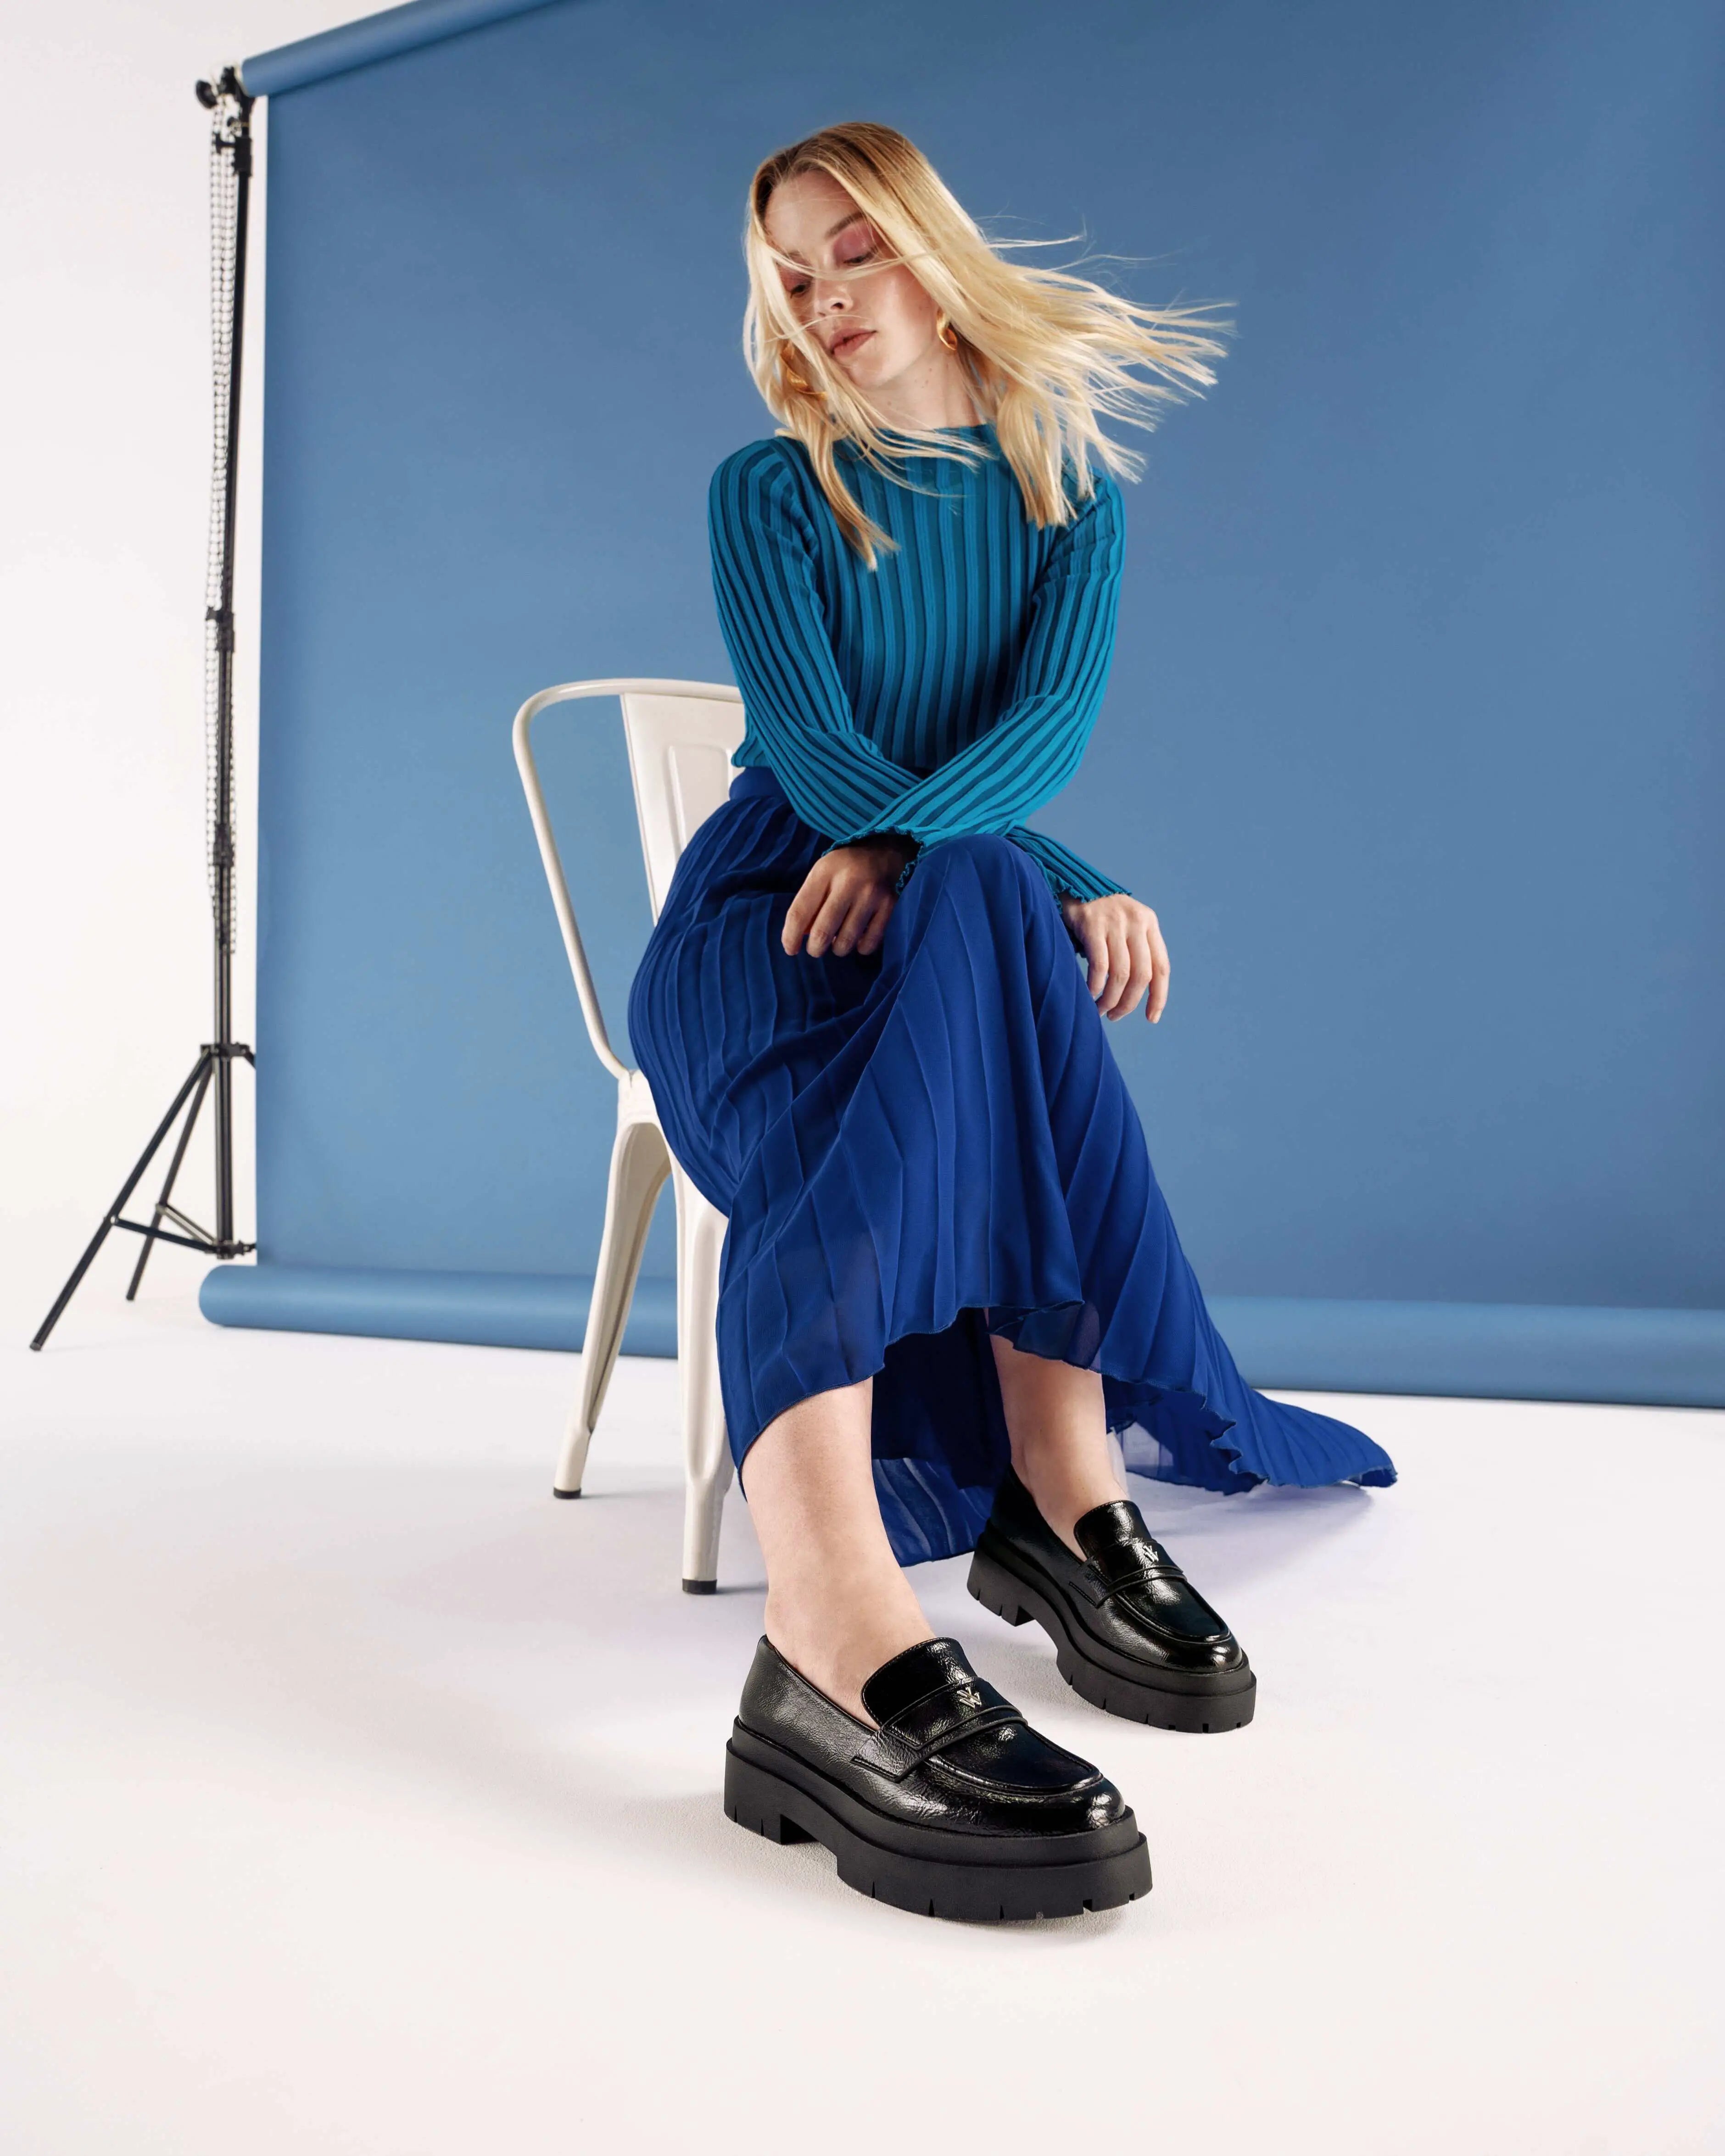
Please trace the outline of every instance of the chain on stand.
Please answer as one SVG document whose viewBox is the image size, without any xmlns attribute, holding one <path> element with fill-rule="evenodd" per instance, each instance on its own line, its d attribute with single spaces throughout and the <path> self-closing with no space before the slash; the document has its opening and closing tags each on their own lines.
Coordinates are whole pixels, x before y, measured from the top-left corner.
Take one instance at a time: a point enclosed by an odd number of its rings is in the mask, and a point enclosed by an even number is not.
<svg viewBox="0 0 1725 2156">
<path fill-rule="evenodd" d="M 234 778 L 229 719 L 234 642 L 232 579 L 234 531 L 229 468 L 235 448 L 234 286 L 239 255 L 240 182 L 251 172 L 250 100 L 224 77 L 212 85 L 213 98 L 209 168 L 212 367 L 213 391 L 212 478 L 207 553 L 204 669 L 208 873 L 218 947 L 232 952 L 237 928 L 234 888 Z"/>
</svg>

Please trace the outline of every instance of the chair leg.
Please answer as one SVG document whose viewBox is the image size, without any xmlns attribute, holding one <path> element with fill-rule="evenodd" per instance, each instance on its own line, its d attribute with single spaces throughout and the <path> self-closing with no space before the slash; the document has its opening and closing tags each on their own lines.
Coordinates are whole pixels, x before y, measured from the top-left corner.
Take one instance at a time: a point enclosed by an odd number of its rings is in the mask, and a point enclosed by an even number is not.
<svg viewBox="0 0 1725 2156">
<path fill-rule="evenodd" d="M 555 1476 L 554 1495 L 572 1499 L 580 1495 L 588 1448 L 616 1362 L 655 1202 L 670 1168 L 670 1154 L 657 1125 L 649 1122 L 630 1122 L 619 1125 L 611 1158 L 604 1225 L 583 1349 L 579 1392 L 569 1422 Z"/>
<path fill-rule="evenodd" d="M 733 1471 L 719 1386 L 716 1331 L 720 1255 L 727 1222 L 678 1171 L 675 1173 L 679 1216 L 679 1353 L 685 1451 L 685 1506 L 682 1586 L 686 1594 L 715 1593 L 718 1545 L 724 1498 Z"/>
</svg>

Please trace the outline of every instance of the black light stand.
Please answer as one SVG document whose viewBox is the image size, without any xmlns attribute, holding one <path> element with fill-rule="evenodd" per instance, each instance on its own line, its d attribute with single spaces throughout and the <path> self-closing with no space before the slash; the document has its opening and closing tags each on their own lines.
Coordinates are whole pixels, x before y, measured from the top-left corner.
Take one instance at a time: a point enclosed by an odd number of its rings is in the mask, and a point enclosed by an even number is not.
<svg viewBox="0 0 1725 2156">
<path fill-rule="evenodd" d="M 30 1345 L 40 1351 L 108 1235 L 116 1226 L 144 1238 L 126 1298 L 134 1300 L 154 1245 L 166 1240 L 223 1260 L 248 1254 L 255 1245 L 234 1240 L 232 1073 L 235 1057 L 254 1062 L 252 1049 L 232 1039 L 232 966 L 234 935 L 233 803 L 234 567 L 248 210 L 252 167 L 251 98 L 231 65 L 215 81 L 196 84 L 198 102 L 213 114 L 211 178 L 215 427 L 206 614 L 206 706 L 209 764 L 209 867 L 214 939 L 214 1040 L 203 1045 L 197 1060 Z M 172 1204 L 172 1193 L 201 1110 L 213 1089 L 216 1226 L 204 1229 Z M 124 1209 L 183 1111 L 186 1115 L 148 1225 L 123 1218 Z"/>
</svg>

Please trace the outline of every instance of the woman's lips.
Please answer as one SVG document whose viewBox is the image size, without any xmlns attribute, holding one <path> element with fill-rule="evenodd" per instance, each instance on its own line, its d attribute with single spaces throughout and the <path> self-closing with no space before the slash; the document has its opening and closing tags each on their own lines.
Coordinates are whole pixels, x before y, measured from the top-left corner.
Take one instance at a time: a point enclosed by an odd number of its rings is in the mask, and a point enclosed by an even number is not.
<svg viewBox="0 0 1725 2156">
<path fill-rule="evenodd" d="M 870 330 L 864 329 L 841 334 L 829 347 L 830 355 L 834 357 L 846 357 L 855 351 L 874 333 Z"/>
</svg>

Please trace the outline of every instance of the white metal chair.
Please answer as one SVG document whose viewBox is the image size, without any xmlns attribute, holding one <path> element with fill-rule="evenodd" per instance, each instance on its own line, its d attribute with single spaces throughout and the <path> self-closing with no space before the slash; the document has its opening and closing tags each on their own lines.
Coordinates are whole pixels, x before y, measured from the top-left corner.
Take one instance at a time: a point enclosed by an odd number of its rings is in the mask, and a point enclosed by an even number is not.
<svg viewBox="0 0 1725 2156">
<path fill-rule="evenodd" d="M 677 1225 L 677 1332 L 686 1486 L 682 1583 L 685 1593 L 715 1592 L 720 1522 L 732 1469 L 718 1384 L 716 1327 L 719 1260 L 726 1222 L 691 1183 L 667 1147 L 644 1074 L 624 1065 L 610 1045 L 531 752 L 531 725 L 552 704 L 603 696 L 619 698 L 652 909 L 655 922 L 681 852 L 693 830 L 726 798 L 744 724 L 741 696 L 733 686 L 653 679 L 612 679 L 563 684 L 541 691 L 524 703 L 513 722 L 513 748 L 589 1037 L 599 1060 L 618 1082 L 618 1122 L 610 1165 L 605 1219 L 583 1346 L 579 1389 L 555 1471 L 554 1491 L 560 1498 L 579 1496 L 588 1448 L 617 1358 L 655 1204 L 668 1174 L 673 1182 Z"/>
</svg>

